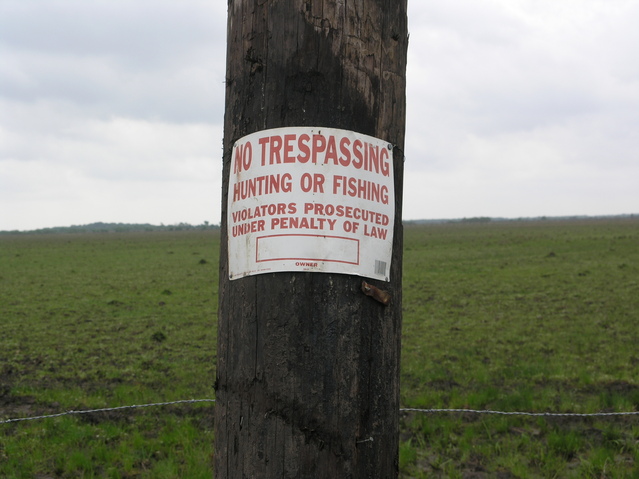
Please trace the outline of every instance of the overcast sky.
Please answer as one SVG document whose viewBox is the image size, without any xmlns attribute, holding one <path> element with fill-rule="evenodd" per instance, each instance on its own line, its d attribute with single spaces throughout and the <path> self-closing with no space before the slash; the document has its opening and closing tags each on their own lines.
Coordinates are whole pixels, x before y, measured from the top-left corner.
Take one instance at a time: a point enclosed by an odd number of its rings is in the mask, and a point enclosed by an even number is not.
<svg viewBox="0 0 639 479">
<path fill-rule="evenodd" d="M 409 49 L 404 218 L 516 217 L 639 213 L 639 63 L 636 58 L 639 41 L 639 0 L 409 0 Z M 153 223 L 154 224 L 220 222 L 221 159 L 227 2 L 222 0 L 0 0 L 0 230 L 20 230 L 97 222 Z"/>
</svg>

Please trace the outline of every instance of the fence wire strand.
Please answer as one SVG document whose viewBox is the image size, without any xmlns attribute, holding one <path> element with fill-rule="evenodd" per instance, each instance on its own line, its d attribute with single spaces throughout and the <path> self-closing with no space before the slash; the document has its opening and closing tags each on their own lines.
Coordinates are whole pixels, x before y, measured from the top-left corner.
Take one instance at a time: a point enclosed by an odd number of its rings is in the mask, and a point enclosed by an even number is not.
<svg viewBox="0 0 639 479">
<path fill-rule="evenodd" d="M 10 419 L 0 420 L 0 424 L 12 423 L 13 422 L 27 421 L 59 417 L 70 415 L 86 414 L 130 409 L 145 408 L 159 406 L 164 406 L 180 404 L 187 404 L 198 403 L 215 402 L 215 399 L 192 399 L 188 400 L 181 400 L 166 402 L 151 403 L 147 404 L 122 406 L 85 410 L 72 410 L 55 414 Z"/>
<path fill-rule="evenodd" d="M 639 415 L 639 411 L 629 412 L 609 412 L 587 413 L 565 413 L 543 412 L 511 412 L 491 410 L 459 409 L 432 409 L 410 408 L 401 408 L 400 412 L 440 413 L 460 413 L 496 415 L 517 416 L 542 417 L 589 417 L 622 416 Z"/>
<path fill-rule="evenodd" d="M 444 408 L 439 409 L 431 408 L 400 408 L 399 412 L 412 412 L 430 414 L 446 413 L 475 414 L 512 416 L 543 417 L 577 417 L 581 418 L 592 417 L 628 416 L 639 415 L 639 411 L 625 412 L 572 413 L 536 412 L 522 412 L 516 411 L 512 412 L 492 410 L 488 410 Z M 205 403 L 215 403 L 216 399 L 192 399 L 188 400 L 179 400 L 175 401 L 113 407 L 84 410 L 72 410 L 55 414 L 44 415 L 0 420 L 0 425 L 17 422 L 29 421 L 74 415 L 115 411 L 182 404 Z"/>
</svg>

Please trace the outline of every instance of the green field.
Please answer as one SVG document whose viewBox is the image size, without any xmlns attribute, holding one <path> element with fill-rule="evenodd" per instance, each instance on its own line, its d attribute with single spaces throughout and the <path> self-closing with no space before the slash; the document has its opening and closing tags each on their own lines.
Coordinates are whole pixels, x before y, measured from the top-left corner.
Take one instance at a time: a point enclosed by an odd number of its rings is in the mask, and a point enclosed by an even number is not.
<svg viewBox="0 0 639 479">
<path fill-rule="evenodd" d="M 404 313 L 401 398 L 403 407 L 485 409 L 508 411 L 589 413 L 639 410 L 639 218 L 572 221 L 523 221 L 405 225 Z M 0 235 L 0 420 L 75 410 L 213 397 L 219 236 L 216 230 L 170 232 Z M 402 477 L 514 478 L 519 477 L 639 477 L 639 416 L 571 418 L 561 417 L 498 416 L 470 413 L 410 413 L 402 413 L 400 460 Z M 15 478 L 189 478 L 210 477 L 213 436 L 213 404 L 197 403 L 105 412 L 0 424 L 0 477 Z"/>
</svg>

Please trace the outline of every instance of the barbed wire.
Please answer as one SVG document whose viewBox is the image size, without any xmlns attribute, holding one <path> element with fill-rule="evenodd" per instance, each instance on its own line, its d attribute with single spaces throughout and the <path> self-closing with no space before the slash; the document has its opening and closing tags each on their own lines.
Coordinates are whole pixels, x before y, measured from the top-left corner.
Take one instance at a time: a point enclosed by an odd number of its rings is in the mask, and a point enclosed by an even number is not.
<svg viewBox="0 0 639 479">
<path fill-rule="evenodd" d="M 166 402 L 161 402 L 145 404 L 123 406 L 84 410 L 72 410 L 55 414 L 44 415 L 29 417 L 17 418 L 2 420 L 0 420 L 0 424 L 12 423 L 13 422 L 27 421 L 59 417 L 70 415 L 85 414 L 132 409 L 152 407 L 157 406 L 165 406 L 179 404 L 186 404 L 210 402 L 215 402 L 215 399 L 192 399 L 188 400 L 181 400 Z"/>
<path fill-rule="evenodd" d="M 400 408 L 400 412 L 440 413 L 461 413 L 482 414 L 495 415 L 518 416 L 545 417 L 590 417 L 613 416 L 622 416 L 639 415 L 639 411 L 627 412 L 608 412 L 586 413 L 565 413 L 543 412 L 518 412 L 520 411 L 511 412 L 491 410 L 485 410 L 465 409 L 461 408 L 457 409 L 448 408 L 440 409 L 403 408 L 402 408 Z"/>
<path fill-rule="evenodd" d="M 513 416 L 544 417 L 595 417 L 628 416 L 639 415 L 639 411 L 623 412 L 572 413 L 538 412 L 534 412 L 483 410 L 460 408 L 400 408 L 399 412 L 415 412 L 428 414 L 445 413 L 478 414 Z M 83 410 L 72 410 L 54 414 L 0 420 L 0 425 L 17 422 L 45 419 L 73 415 L 105 412 L 132 409 L 174 405 L 179 404 L 208 403 L 215 403 L 216 399 L 190 399 L 188 400 L 179 400 L 175 401 L 123 406 Z"/>
</svg>

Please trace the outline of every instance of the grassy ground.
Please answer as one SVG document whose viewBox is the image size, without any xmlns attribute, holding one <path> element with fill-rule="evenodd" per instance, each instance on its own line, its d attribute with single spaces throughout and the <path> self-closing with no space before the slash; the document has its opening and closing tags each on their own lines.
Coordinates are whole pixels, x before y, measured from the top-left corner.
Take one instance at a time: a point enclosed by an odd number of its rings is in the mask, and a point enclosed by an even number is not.
<svg viewBox="0 0 639 479">
<path fill-rule="evenodd" d="M 30 236 L 0 237 L 0 302 L 2 309 L 0 327 L 0 417 L 14 417 L 102 407 L 213 397 L 219 240 L 215 232 L 204 232 Z M 12 424 L 0 426 L 0 477 L 168 477 L 210 477 L 213 405 L 174 405 L 161 410 L 125 411 Z"/>
<path fill-rule="evenodd" d="M 639 219 L 572 222 L 520 222 L 407 226 L 405 234 L 404 333 L 402 357 L 402 403 L 405 407 L 494 409 L 508 411 L 566 412 L 639 411 L 639 328 Z M 213 397 L 219 237 L 212 230 L 150 233 L 0 236 L 0 419 L 81 409 Z M 402 416 L 400 463 L 403 478 L 416 477 L 639 477 L 639 418 L 539 418 L 443 413 L 432 414 L 412 413 Z M 111 412 L 0 425 L 0 478 L 109 477 L 117 478 L 210 477 L 213 405 L 184 404 L 165 407 Z"/>
<path fill-rule="evenodd" d="M 404 294 L 405 301 L 402 376 L 402 404 L 413 407 L 491 409 L 505 411 L 568 412 L 639 411 L 639 327 L 639 221 L 531 222 L 440 225 L 406 229 Z M 412 415 L 404 418 L 402 453 L 403 471 L 406 477 L 615 477 L 639 477 L 639 423 L 636 417 L 617 419 L 516 418 L 460 414 Z"/>
</svg>

